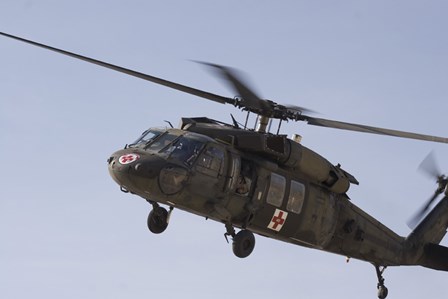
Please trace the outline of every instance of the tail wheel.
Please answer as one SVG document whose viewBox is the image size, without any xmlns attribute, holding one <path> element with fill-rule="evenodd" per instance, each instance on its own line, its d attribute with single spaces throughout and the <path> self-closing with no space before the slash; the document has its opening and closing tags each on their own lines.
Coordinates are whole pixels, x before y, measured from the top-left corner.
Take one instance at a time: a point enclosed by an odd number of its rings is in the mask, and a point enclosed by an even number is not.
<svg viewBox="0 0 448 299">
<path fill-rule="evenodd" d="M 155 234 L 159 234 L 166 230 L 166 229 L 168 225 L 168 211 L 164 208 L 159 206 L 157 207 L 156 207 L 150 212 L 147 220 L 147 224 L 150 231 Z"/>
<path fill-rule="evenodd" d="M 233 239 L 233 251 L 236 256 L 240 258 L 244 258 L 250 255 L 252 252 L 254 248 L 255 244 L 255 238 L 252 232 L 251 232 L 247 230 L 241 230 L 241 231 L 237 233 Z"/>
<path fill-rule="evenodd" d="M 384 286 L 380 286 L 379 288 L 378 286 L 378 298 L 381 299 L 385 299 L 387 297 L 388 293 L 388 289 Z"/>
<path fill-rule="evenodd" d="M 385 279 L 383 277 L 383 273 L 387 267 L 388 266 L 382 266 L 374 265 L 376 270 L 376 273 L 378 278 L 378 282 L 377 287 L 378 290 L 377 294 L 379 299 L 384 299 L 386 298 L 388 294 L 388 290 L 386 286 L 384 284 Z"/>
</svg>

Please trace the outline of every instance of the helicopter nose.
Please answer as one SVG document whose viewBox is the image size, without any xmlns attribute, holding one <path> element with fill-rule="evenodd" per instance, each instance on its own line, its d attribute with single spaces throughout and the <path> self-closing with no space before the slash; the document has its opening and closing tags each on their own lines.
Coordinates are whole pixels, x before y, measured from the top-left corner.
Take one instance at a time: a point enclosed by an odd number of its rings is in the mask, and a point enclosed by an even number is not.
<svg viewBox="0 0 448 299">
<path fill-rule="evenodd" d="M 135 189 L 142 189 L 145 184 L 148 186 L 151 180 L 157 178 L 164 164 L 164 160 L 156 156 L 130 152 L 123 150 L 121 150 L 111 155 L 111 157 L 107 160 L 108 164 L 108 169 L 111 176 L 118 185 L 124 189 L 131 191 Z"/>
<path fill-rule="evenodd" d="M 126 150 L 122 150 L 113 154 L 108 160 L 108 166 L 110 175 L 123 191 L 129 191 L 133 193 L 144 193 L 148 195 L 157 196 L 157 194 L 172 195 L 182 190 L 188 178 L 188 171 L 184 168 L 169 163 L 163 158 L 156 155 L 151 155 L 139 153 L 126 152 Z"/>
</svg>

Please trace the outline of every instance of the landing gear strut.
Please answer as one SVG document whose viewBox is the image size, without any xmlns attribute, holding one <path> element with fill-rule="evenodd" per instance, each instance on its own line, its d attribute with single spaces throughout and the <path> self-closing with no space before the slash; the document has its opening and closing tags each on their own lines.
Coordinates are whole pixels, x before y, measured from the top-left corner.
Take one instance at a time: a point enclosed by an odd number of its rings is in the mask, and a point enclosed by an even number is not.
<svg viewBox="0 0 448 299">
<path fill-rule="evenodd" d="M 240 258 L 244 258 L 250 255 L 254 249 L 255 243 L 255 238 L 252 232 L 248 230 L 244 229 L 235 234 L 235 231 L 231 224 L 226 224 L 227 232 L 224 234 L 227 241 L 227 236 L 232 236 L 233 240 L 232 244 L 232 248 L 235 255 Z"/>
<path fill-rule="evenodd" d="M 173 207 L 170 207 L 169 213 L 165 208 L 159 206 L 157 203 L 152 203 L 153 207 L 153 208 L 149 214 L 148 217 L 147 221 L 147 225 L 150 231 L 155 234 L 159 234 L 165 231 L 168 225 L 170 216 L 173 209 Z"/>
<path fill-rule="evenodd" d="M 385 266 L 380 268 L 380 266 L 374 265 L 376 270 L 376 272 L 378 279 L 377 290 L 378 288 L 378 298 L 380 299 L 384 299 L 386 298 L 388 294 L 388 290 L 384 283 L 385 280 L 382 275 L 384 271 L 387 267 Z"/>
</svg>

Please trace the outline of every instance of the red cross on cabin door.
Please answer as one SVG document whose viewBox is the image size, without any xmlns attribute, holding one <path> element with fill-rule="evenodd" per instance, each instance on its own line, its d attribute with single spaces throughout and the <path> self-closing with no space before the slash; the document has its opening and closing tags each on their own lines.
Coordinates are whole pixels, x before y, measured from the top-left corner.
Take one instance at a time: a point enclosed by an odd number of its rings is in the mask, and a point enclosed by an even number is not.
<svg viewBox="0 0 448 299">
<path fill-rule="evenodd" d="M 277 209 L 276 209 L 272 218 L 268 226 L 267 227 L 278 232 L 281 230 L 286 220 L 288 213 L 284 211 Z"/>
</svg>

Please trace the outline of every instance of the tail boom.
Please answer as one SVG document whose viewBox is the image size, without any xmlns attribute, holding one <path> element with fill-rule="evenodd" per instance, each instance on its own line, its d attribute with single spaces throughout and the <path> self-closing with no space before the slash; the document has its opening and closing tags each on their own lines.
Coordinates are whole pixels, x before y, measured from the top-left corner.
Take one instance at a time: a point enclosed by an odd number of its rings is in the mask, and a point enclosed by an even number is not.
<svg viewBox="0 0 448 299">
<path fill-rule="evenodd" d="M 443 271 L 448 271 L 448 248 L 438 244 L 441 242 L 447 231 L 448 225 L 448 196 L 445 196 L 436 206 L 412 232 L 406 239 L 405 243 L 407 263 Z"/>
</svg>

